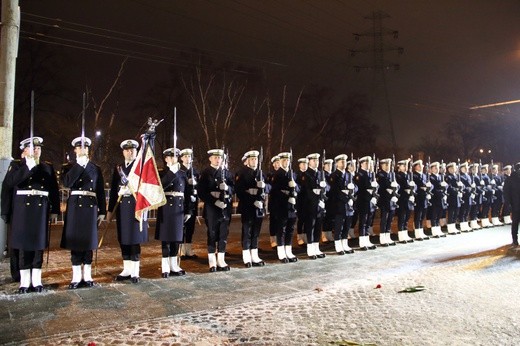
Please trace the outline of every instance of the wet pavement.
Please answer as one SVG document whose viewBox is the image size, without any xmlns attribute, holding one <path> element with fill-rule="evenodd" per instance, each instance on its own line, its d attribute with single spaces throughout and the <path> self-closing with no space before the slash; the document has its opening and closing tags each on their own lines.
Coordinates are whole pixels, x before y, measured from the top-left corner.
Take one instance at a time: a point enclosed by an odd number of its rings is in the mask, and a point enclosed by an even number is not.
<svg viewBox="0 0 520 346">
<path fill-rule="evenodd" d="M 335 255 L 333 244 L 322 245 L 326 259 L 307 260 L 304 248 L 295 247 L 294 252 L 301 259 L 295 263 L 281 264 L 268 244 L 267 219 L 262 232 L 260 257 L 266 261 L 265 267 L 244 268 L 241 259 L 240 236 L 240 219 L 233 219 L 229 242 L 227 261 L 231 268 L 229 272 L 209 273 L 205 248 L 205 228 L 197 224 L 195 247 L 199 259 L 182 261 L 181 265 L 188 273 L 182 277 L 160 278 L 160 243 L 154 240 L 143 246 L 140 284 L 114 282 L 112 278 L 120 272 L 122 263 L 114 229 L 110 227 L 97 257 L 96 287 L 68 291 L 71 274 L 69 253 L 58 248 L 61 229 L 54 226 L 48 267 L 43 268 L 44 293 L 16 294 L 18 283 L 10 283 L 7 260 L 0 263 L 0 343 L 40 345 L 89 345 L 129 344 L 140 345 L 219 345 L 236 344 L 259 345 L 344 345 L 356 343 L 388 345 L 515 345 L 519 343 L 520 307 L 518 249 L 510 250 L 510 226 L 502 226 L 430 240 L 341 256 Z M 423 291 L 404 293 L 397 292 L 420 285 L 426 287 Z"/>
</svg>

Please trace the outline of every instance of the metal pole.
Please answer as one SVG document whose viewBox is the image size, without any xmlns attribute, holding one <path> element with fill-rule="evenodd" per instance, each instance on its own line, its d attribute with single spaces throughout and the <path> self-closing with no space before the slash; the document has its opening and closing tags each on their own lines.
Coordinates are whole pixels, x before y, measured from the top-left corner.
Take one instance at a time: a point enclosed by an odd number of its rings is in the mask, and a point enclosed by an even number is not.
<svg viewBox="0 0 520 346">
<path fill-rule="evenodd" d="M 20 11 L 18 4 L 18 0 L 2 0 L 0 51 L 0 144 L 0 179 L 0 188 L 12 158 L 13 122 L 15 79 L 15 74 L 19 35 Z M 0 259 L 4 258 L 5 254 L 4 250 L 6 247 L 7 229 L 4 221 L 0 219 Z"/>
</svg>

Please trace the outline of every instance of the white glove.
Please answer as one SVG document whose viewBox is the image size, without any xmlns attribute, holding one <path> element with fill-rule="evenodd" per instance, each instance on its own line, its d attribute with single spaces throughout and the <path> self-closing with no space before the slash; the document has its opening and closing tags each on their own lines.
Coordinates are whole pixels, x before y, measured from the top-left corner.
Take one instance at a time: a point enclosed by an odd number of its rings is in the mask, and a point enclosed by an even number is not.
<svg viewBox="0 0 520 346">
<path fill-rule="evenodd" d="M 80 166 L 85 167 L 88 163 L 89 161 L 88 156 L 84 155 L 77 157 L 76 161 Z"/>
<path fill-rule="evenodd" d="M 496 183 L 495 179 L 492 179 L 490 182 L 490 184 L 495 185 Z"/>
<path fill-rule="evenodd" d="M 350 207 L 352 207 L 354 203 L 352 199 L 349 199 L 347 203 Z"/>
<path fill-rule="evenodd" d="M 388 194 L 392 194 L 393 190 L 391 189 L 386 189 L 386 191 Z"/>
<path fill-rule="evenodd" d="M 353 190 L 355 189 L 355 185 L 353 183 L 349 183 L 347 186 L 348 189 Z"/>
<path fill-rule="evenodd" d="M 471 186 L 472 188 L 476 188 L 476 184 L 474 183 L 472 183 Z"/>
<path fill-rule="evenodd" d="M 415 196 L 411 196 L 410 195 L 409 200 L 411 203 L 415 203 Z"/>
<path fill-rule="evenodd" d="M 52 223 L 56 223 L 57 221 L 58 214 L 50 214 L 49 221 Z"/>
<path fill-rule="evenodd" d="M 288 203 L 292 204 L 293 205 L 297 204 L 296 203 L 296 199 L 294 197 L 290 197 L 289 199 L 288 197 Z"/>
<path fill-rule="evenodd" d="M 35 157 L 29 157 L 29 156 L 25 158 L 26 162 L 26 164 L 29 170 L 31 170 L 36 166 L 36 162 L 34 158 Z"/>
<path fill-rule="evenodd" d="M 431 188 L 432 186 L 431 182 L 428 182 L 424 185 L 428 188 Z"/>
<path fill-rule="evenodd" d="M 216 191 L 212 191 L 211 193 L 210 191 L 211 196 L 217 199 L 220 197 L 220 192 Z"/>
<path fill-rule="evenodd" d="M 321 191 L 321 189 L 313 189 L 313 191 L 316 195 L 320 195 Z"/>
<path fill-rule="evenodd" d="M 472 199 L 474 199 L 475 198 L 475 194 L 471 194 L 470 197 Z"/>
<path fill-rule="evenodd" d="M 481 186 L 484 186 L 485 184 L 483 180 L 481 180 L 480 183 Z"/>
<path fill-rule="evenodd" d="M 197 184 L 197 183 L 196 179 L 192 178 L 189 178 L 188 180 L 188 184 L 194 186 L 198 185 Z"/>
<path fill-rule="evenodd" d="M 416 186 L 415 182 L 413 180 L 408 182 L 408 186 L 412 187 Z"/>
<path fill-rule="evenodd" d="M 503 186 L 498 186 L 498 189 L 502 191 L 503 190 Z"/>
<path fill-rule="evenodd" d="M 404 192 L 407 194 L 411 194 L 412 190 L 410 189 L 404 189 Z"/>
<path fill-rule="evenodd" d="M 222 209 L 226 208 L 226 204 L 223 202 L 219 200 L 218 200 L 214 203 L 215 205 L 216 206 Z"/>
<path fill-rule="evenodd" d="M 367 189 L 367 191 L 370 195 L 371 194 L 373 193 L 373 189 Z"/>
<path fill-rule="evenodd" d="M 460 198 L 464 197 L 463 196 L 463 195 L 460 191 L 458 194 L 457 192 L 457 197 Z"/>
<path fill-rule="evenodd" d="M 191 217 L 191 215 L 190 214 L 186 214 L 185 213 L 183 222 L 186 223 Z"/>
<path fill-rule="evenodd" d="M 179 169 L 179 165 L 177 162 L 176 164 L 172 164 L 169 168 L 175 175 L 178 171 Z"/>
<path fill-rule="evenodd" d="M 393 181 L 392 181 L 390 185 L 390 186 L 395 188 L 399 186 L 398 185 L 397 182 Z"/>
<path fill-rule="evenodd" d="M 320 181 L 319 185 L 321 188 L 325 188 L 327 185 L 327 183 L 326 182 L 322 180 L 323 181 Z"/>
<path fill-rule="evenodd" d="M 193 195 L 190 196 L 190 201 L 193 203 L 197 202 L 196 201 L 196 197 Z"/>
<path fill-rule="evenodd" d="M 430 200 L 431 199 L 431 195 L 429 194 L 427 194 L 426 197 L 427 200 Z"/>
<path fill-rule="evenodd" d="M 121 186 L 118 192 L 118 196 L 121 196 L 130 194 L 131 192 L 128 186 Z"/>
<path fill-rule="evenodd" d="M 440 185 L 443 187 L 446 187 L 448 184 L 444 181 L 442 181 Z"/>
<path fill-rule="evenodd" d="M 289 187 L 292 188 L 296 187 L 296 184 L 294 180 L 290 180 L 288 184 Z"/>
<path fill-rule="evenodd" d="M 246 189 L 247 193 L 249 193 L 251 195 L 257 195 L 258 191 L 259 190 L 255 188 L 251 188 L 247 190 Z"/>
<path fill-rule="evenodd" d="M 325 204 L 321 199 L 318 204 L 319 207 L 323 209 L 325 209 Z"/>
<path fill-rule="evenodd" d="M 377 204 L 377 200 L 374 196 L 370 201 L 370 202 L 372 205 L 376 205 Z"/>
<path fill-rule="evenodd" d="M 443 199 L 444 202 L 447 202 L 447 196 L 444 196 Z"/>
<path fill-rule="evenodd" d="M 97 219 L 98 223 L 98 227 L 105 218 L 105 215 L 98 215 Z"/>
<path fill-rule="evenodd" d="M 377 188 L 378 187 L 378 183 L 374 181 L 372 181 L 370 185 L 372 186 L 370 187 Z"/>
<path fill-rule="evenodd" d="M 219 184 L 219 189 L 223 191 L 227 191 L 228 189 L 228 185 L 224 182 L 223 182 Z"/>
<path fill-rule="evenodd" d="M 260 201 L 255 201 L 254 204 L 255 207 L 259 209 L 263 209 L 263 203 Z"/>
<path fill-rule="evenodd" d="M 266 185 L 264 181 L 259 181 L 257 182 L 257 186 L 260 190 L 261 189 L 265 188 Z"/>
<path fill-rule="evenodd" d="M 457 186 L 462 187 L 464 187 L 464 184 L 463 183 L 459 181 L 458 183 L 457 181 Z"/>
<path fill-rule="evenodd" d="M 391 198 L 391 202 L 396 203 L 398 202 L 398 198 L 394 196 Z"/>
<path fill-rule="evenodd" d="M 348 195 L 349 194 L 349 190 L 341 190 L 344 194 Z"/>
</svg>

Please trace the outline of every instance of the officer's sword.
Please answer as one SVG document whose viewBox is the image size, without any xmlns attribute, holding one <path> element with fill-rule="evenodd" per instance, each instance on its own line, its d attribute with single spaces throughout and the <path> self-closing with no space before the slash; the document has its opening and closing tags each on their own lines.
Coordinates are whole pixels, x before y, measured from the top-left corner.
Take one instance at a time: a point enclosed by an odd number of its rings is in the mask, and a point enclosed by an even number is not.
<svg viewBox="0 0 520 346">
<path fill-rule="evenodd" d="M 31 105 L 30 116 L 30 133 L 29 152 L 29 156 L 32 158 L 34 155 L 34 105 L 34 90 L 32 90 L 31 93 L 31 98 L 30 103 L 31 101 L 30 107 Z"/>
</svg>

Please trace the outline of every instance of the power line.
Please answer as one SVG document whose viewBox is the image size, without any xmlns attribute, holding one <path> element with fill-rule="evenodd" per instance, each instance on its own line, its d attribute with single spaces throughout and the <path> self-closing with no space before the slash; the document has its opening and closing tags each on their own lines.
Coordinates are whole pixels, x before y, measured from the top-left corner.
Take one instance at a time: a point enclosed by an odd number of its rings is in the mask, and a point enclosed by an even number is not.
<svg viewBox="0 0 520 346">
<path fill-rule="evenodd" d="M 22 21 L 54 28 L 69 31 L 111 39 L 158 48 L 172 50 L 180 52 L 189 52 L 189 51 L 162 45 L 127 39 L 110 35 L 99 34 L 94 32 L 65 27 L 61 24 L 66 24 L 91 29 L 108 32 L 130 37 L 153 41 L 160 43 L 178 45 L 188 48 L 192 48 L 192 47 L 182 44 L 176 42 L 163 40 L 145 36 L 93 26 L 82 24 L 75 22 L 67 21 L 57 18 L 52 18 L 25 12 L 22 14 L 51 21 L 57 22 L 58 24 L 49 24 L 22 18 Z M 235 54 L 212 49 L 202 49 L 205 51 L 220 54 L 226 56 L 233 56 L 239 58 L 263 63 L 275 66 L 288 66 L 279 62 L 278 62 Z"/>
<path fill-rule="evenodd" d="M 249 35 L 212 23 L 207 22 L 198 18 L 191 17 L 187 15 L 171 11 L 164 8 L 159 7 L 150 5 L 149 3 L 145 4 L 138 0 L 132 0 L 132 1 L 161 13 L 161 14 L 168 13 L 175 16 L 181 17 L 185 19 L 192 20 L 202 23 L 205 25 L 215 27 L 221 30 L 228 32 L 251 39 L 265 43 L 272 47 L 273 44 L 282 48 L 287 49 L 286 45 L 275 41 L 265 40 L 265 39 Z M 313 55 L 307 52 L 300 49 L 296 48 L 296 50 L 310 57 L 319 59 L 320 60 L 327 60 L 339 65 L 346 65 L 342 62 L 333 60 L 328 57 L 324 56 L 319 56 Z"/>
</svg>

